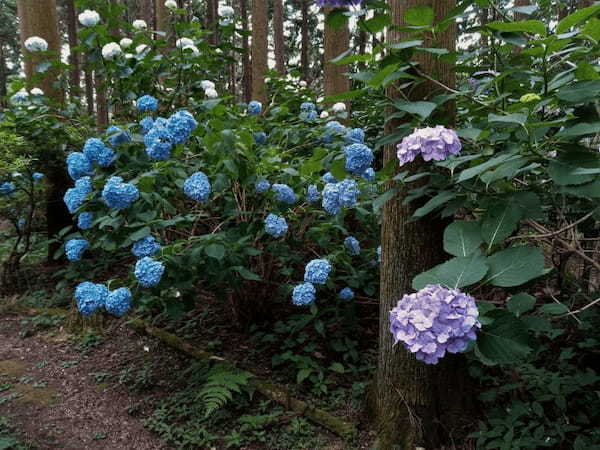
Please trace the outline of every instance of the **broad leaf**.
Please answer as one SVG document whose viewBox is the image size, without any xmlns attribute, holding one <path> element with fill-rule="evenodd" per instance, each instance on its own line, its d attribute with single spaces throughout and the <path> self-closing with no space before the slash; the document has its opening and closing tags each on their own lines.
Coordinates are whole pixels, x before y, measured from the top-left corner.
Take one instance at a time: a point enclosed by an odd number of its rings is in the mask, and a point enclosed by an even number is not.
<svg viewBox="0 0 600 450">
<path fill-rule="evenodd" d="M 418 218 L 424 216 L 428 214 L 440 206 L 446 203 L 450 200 L 456 197 L 456 193 L 449 191 L 442 191 L 436 195 L 432 198 L 423 206 L 415 211 L 414 216 Z"/>
<path fill-rule="evenodd" d="M 538 247 L 524 246 L 512 247 L 498 252 L 487 258 L 487 262 L 490 268 L 485 281 L 495 286 L 504 287 L 512 287 L 521 285 L 538 277 L 545 273 L 544 266 L 544 257 L 542 252 Z"/>
<path fill-rule="evenodd" d="M 596 5 L 585 8 L 578 9 L 574 13 L 569 15 L 563 19 L 559 22 L 556 28 L 556 33 L 561 34 L 567 31 L 572 27 L 580 23 L 590 17 L 600 12 L 600 5 Z"/>
<path fill-rule="evenodd" d="M 430 284 L 440 284 L 449 288 L 459 288 L 471 285 L 483 279 L 488 271 L 485 257 L 480 251 L 474 254 L 466 257 L 456 257 L 423 273 L 419 274 L 413 279 L 412 284 L 413 289 L 419 290 Z"/>
<path fill-rule="evenodd" d="M 496 204 L 487 211 L 482 220 L 481 233 L 484 240 L 489 244 L 489 248 L 500 243 L 515 231 L 522 216 L 522 211 L 520 207 L 510 200 L 504 200 Z"/>
<path fill-rule="evenodd" d="M 492 22 L 487 25 L 489 28 L 503 32 L 523 32 L 542 35 L 546 35 L 546 28 L 543 22 L 536 20 L 524 20 L 526 21 L 510 22 Z"/>
<path fill-rule="evenodd" d="M 536 299 L 530 295 L 525 293 L 520 293 L 512 296 L 507 302 L 507 309 L 518 317 L 523 314 L 533 309 L 536 303 Z"/>
<path fill-rule="evenodd" d="M 591 134 L 595 134 L 600 132 L 600 122 L 595 122 L 593 123 L 579 123 L 573 126 L 565 128 L 556 134 L 557 137 L 568 137 L 577 136 L 577 137 Z"/>
<path fill-rule="evenodd" d="M 503 115 L 499 115 L 491 113 L 488 116 L 488 121 L 491 122 L 503 123 L 523 125 L 527 122 L 527 114 L 517 113 Z"/>
<path fill-rule="evenodd" d="M 554 315 L 560 315 L 565 314 L 569 312 L 569 310 L 567 306 L 561 303 L 549 303 L 551 304 L 546 304 L 542 306 L 538 309 L 539 312 Z"/>
<path fill-rule="evenodd" d="M 513 364 L 529 354 L 531 350 L 530 343 L 530 339 L 525 326 L 519 319 L 510 312 L 500 309 L 496 309 L 487 313 L 486 318 L 492 319 L 491 323 L 485 326 L 478 332 L 477 339 L 474 350 L 477 357 L 486 365 L 507 364 Z"/>
<path fill-rule="evenodd" d="M 394 106 L 398 109 L 407 112 L 411 114 L 420 116 L 422 120 L 428 118 L 438 105 L 436 103 L 423 101 L 410 102 L 400 101 L 395 101 Z"/>
<path fill-rule="evenodd" d="M 443 241 L 445 251 L 455 256 L 465 257 L 476 251 L 483 242 L 481 234 L 480 225 L 478 222 L 459 221 L 455 221 L 445 228 Z"/>
<path fill-rule="evenodd" d="M 582 81 L 570 84 L 558 90 L 557 95 L 558 98 L 567 102 L 574 103 L 586 103 L 600 94 L 600 80 L 596 80 L 594 81 Z"/>
<path fill-rule="evenodd" d="M 404 16 L 406 22 L 411 25 L 420 26 L 431 26 L 434 21 L 434 12 L 432 8 L 427 6 L 418 6 L 406 10 Z"/>
<path fill-rule="evenodd" d="M 204 248 L 206 255 L 212 258 L 219 260 L 223 259 L 225 255 L 225 248 L 223 245 L 219 244 L 211 244 Z"/>
</svg>

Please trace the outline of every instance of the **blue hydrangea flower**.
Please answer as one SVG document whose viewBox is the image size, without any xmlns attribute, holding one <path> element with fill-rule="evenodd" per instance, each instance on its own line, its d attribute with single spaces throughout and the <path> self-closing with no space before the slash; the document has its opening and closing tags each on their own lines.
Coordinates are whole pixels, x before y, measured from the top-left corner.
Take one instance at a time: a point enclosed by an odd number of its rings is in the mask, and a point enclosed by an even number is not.
<svg viewBox="0 0 600 450">
<path fill-rule="evenodd" d="M 89 317 L 97 310 L 104 306 L 109 292 L 108 288 L 104 285 L 92 283 L 88 281 L 81 283 L 77 286 L 74 294 L 77 304 L 78 309 L 82 315 Z"/>
<path fill-rule="evenodd" d="M 115 151 L 105 145 L 103 141 L 97 138 L 91 138 L 86 141 L 83 149 L 83 153 L 87 158 L 90 161 L 98 163 L 102 167 L 107 167 L 111 165 L 114 160 L 115 156 Z"/>
<path fill-rule="evenodd" d="M 198 124 L 191 113 L 185 110 L 181 110 L 172 115 L 167 122 L 166 128 L 171 137 L 171 142 L 176 145 L 180 144 L 188 140 L 192 132 L 194 131 Z"/>
<path fill-rule="evenodd" d="M 302 306 L 309 305 L 315 302 L 315 298 L 316 290 L 313 284 L 309 283 L 302 283 L 293 288 L 292 300 L 294 305 L 298 306 Z"/>
<path fill-rule="evenodd" d="M 308 113 L 308 112 L 316 110 L 316 107 L 314 103 L 310 102 L 303 102 L 300 107 L 300 111 L 303 113 Z"/>
<path fill-rule="evenodd" d="M 374 181 L 376 176 L 375 172 L 373 168 L 370 167 L 366 169 L 361 175 L 362 178 L 370 182 Z"/>
<path fill-rule="evenodd" d="M 155 97 L 148 95 L 144 95 L 137 99 L 136 106 L 138 110 L 143 111 L 156 111 L 158 107 L 158 101 Z"/>
<path fill-rule="evenodd" d="M 360 175 L 368 169 L 372 163 L 374 158 L 372 150 L 364 144 L 352 144 L 344 147 L 344 152 L 346 156 L 346 160 L 345 167 L 348 172 L 358 175 Z"/>
<path fill-rule="evenodd" d="M 344 137 L 346 143 L 349 144 L 363 144 L 365 139 L 365 134 L 363 129 L 361 128 L 351 128 L 353 129 L 348 129 Z"/>
<path fill-rule="evenodd" d="M 346 249 L 349 255 L 355 256 L 360 254 L 360 243 L 356 238 L 352 236 L 349 236 L 345 238 L 344 243 Z"/>
<path fill-rule="evenodd" d="M 149 257 L 144 257 L 136 262 L 134 274 L 136 278 L 143 287 L 152 287 L 157 285 L 160 281 L 165 270 L 165 266 L 161 262 Z"/>
<path fill-rule="evenodd" d="M 313 111 L 310 111 L 307 113 L 306 114 L 304 118 L 303 116 L 303 120 L 310 122 L 316 121 L 318 117 L 317 111 Z"/>
<path fill-rule="evenodd" d="M 87 230 L 91 228 L 94 220 L 94 216 L 93 213 L 89 212 L 83 212 L 79 214 L 78 219 L 78 227 L 82 230 Z"/>
<path fill-rule="evenodd" d="M 346 7 L 353 6 L 361 4 L 362 0 L 316 0 L 316 5 L 319 7 Z"/>
<path fill-rule="evenodd" d="M 327 172 L 322 176 L 322 180 L 326 183 L 337 183 L 338 181 L 333 175 L 331 172 Z"/>
<path fill-rule="evenodd" d="M 271 186 L 269 181 L 265 179 L 261 179 L 257 181 L 255 185 L 255 189 L 257 193 L 263 193 L 270 189 L 270 185 Z"/>
<path fill-rule="evenodd" d="M 251 115 L 259 115 L 262 111 L 262 105 L 260 102 L 256 101 L 251 101 L 248 105 L 248 113 Z"/>
<path fill-rule="evenodd" d="M 300 109 L 300 116 L 299 116 L 301 120 L 309 121 L 313 121 L 316 120 L 317 116 L 316 107 L 314 103 L 310 102 L 306 102 L 301 104 Z"/>
<path fill-rule="evenodd" d="M 476 340 L 476 330 L 482 326 L 478 320 L 478 310 L 474 298 L 456 289 L 448 289 L 438 285 L 429 285 L 416 293 L 404 295 L 397 305 L 390 313 L 390 330 L 393 336 L 395 343 L 402 342 L 407 350 L 415 354 L 416 358 L 428 364 L 436 364 L 447 352 L 452 353 L 464 352 L 470 341 Z"/>
<path fill-rule="evenodd" d="M 288 230 L 288 226 L 285 218 L 276 215 L 271 213 L 266 217 L 264 228 L 266 233 L 276 238 L 282 237 Z"/>
<path fill-rule="evenodd" d="M 25 226 L 27 222 L 25 218 L 22 217 L 18 219 L 17 226 L 19 229 L 23 229 Z"/>
<path fill-rule="evenodd" d="M 33 173 L 32 177 L 35 182 L 39 182 L 40 181 L 44 178 L 44 174 L 39 172 L 34 172 L 36 173 Z"/>
<path fill-rule="evenodd" d="M 313 184 L 312 184 L 307 187 L 307 193 L 306 200 L 310 203 L 315 203 L 319 201 L 320 197 L 320 193 L 317 186 Z"/>
<path fill-rule="evenodd" d="M 77 180 L 85 176 L 94 176 L 94 171 L 92 161 L 84 154 L 80 152 L 74 152 L 69 154 L 66 161 L 67 163 L 67 169 L 70 176 L 73 180 Z"/>
<path fill-rule="evenodd" d="M 262 145 L 266 143 L 267 141 L 267 135 L 265 132 L 261 131 L 254 133 L 254 140 L 257 145 Z"/>
<path fill-rule="evenodd" d="M 287 204 L 294 204 L 297 200 L 296 196 L 294 192 L 288 185 L 284 184 L 273 184 L 271 188 L 276 194 L 276 198 L 277 200 Z"/>
<path fill-rule="evenodd" d="M 86 198 L 93 190 L 91 178 L 89 177 L 84 177 L 78 179 L 75 184 L 75 187 L 68 189 L 63 198 L 66 205 L 70 213 L 73 213 L 85 202 Z"/>
<path fill-rule="evenodd" d="M 107 180 L 102 192 L 102 198 L 105 204 L 111 208 L 121 210 L 129 208 L 139 197 L 139 191 L 135 185 L 128 183 L 124 183 L 122 177 L 114 176 Z"/>
<path fill-rule="evenodd" d="M 331 143 L 335 135 L 340 136 L 345 134 L 346 130 L 345 126 L 337 121 L 328 121 L 325 126 L 325 133 L 323 137 L 323 141 L 327 143 Z"/>
<path fill-rule="evenodd" d="M 329 213 L 333 215 L 338 214 L 341 210 L 342 207 L 350 207 L 356 204 L 359 191 L 357 183 L 354 180 L 346 179 L 338 183 L 330 183 L 326 184 L 322 194 L 323 199 L 322 204 L 323 208 Z"/>
<path fill-rule="evenodd" d="M 6 196 L 11 194 L 15 192 L 16 190 L 16 186 L 11 182 L 2 182 L 4 183 L 0 183 L 0 195 Z"/>
<path fill-rule="evenodd" d="M 207 176 L 202 172 L 197 172 L 190 176 L 184 183 L 184 193 L 190 198 L 199 202 L 205 202 L 208 198 L 211 191 L 211 185 L 209 181 Z"/>
<path fill-rule="evenodd" d="M 107 128 L 106 133 L 109 137 L 108 139 L 110 144 L 114 147 L 118 146 L 125 143 L 131 142 L 131 137 L 127 131 L 123 131 L 120 127 L 112 125 Z"/>
<path fill-rule="evenodd" d="M 79 261 L 82 257 L 85 251 L 89 246 L 89 242 L 84 239 L 72 239 L 67 242 L 65 246 L 65 251 L 68 261 Z"/>
<path fill-rule="evenodd" d="M 146 116 L 139 122 L 141 129 L 142 134 L 146 134 L 147 133 L 151 130 L 154 125 L 154 119 L 150 116 Z"/>
<path fill-rule="evenodd" d="M 462 146 L 459 138 L 455 131 L 439 125 L 434 128 L 428 127 L 420 129 L 416 129 L 411 135 L 405 137 L 397 146 L 397 156 L 401 165 L 413 161 L 420 153 L 425 161 L 434 160 L 439 161 L 447 159 L 450 155 L 456 155 L 460 153 Z"/>
<path fill-rule="evenodd" d="M 138 259 L 149 256 L 153 256 L 161 250 L 161 246 L 159 242 L 152 236 L 147 236 L 135 242 L 132 248 L 132 252 Z"/>
<path fill-rule="evenodd" d="M 330 272 L 332 268 L 331 264 L 327 260 L 323 259 L 315 259 L 306 264 L 305 270 L 304 281 L 315 284 L 326 284 Z"/>
<path fill-rule="evenodd" d="M 352 289 L 348 287 L 344 288 L 338 294 L 340 299 L 345 300 L 349 300 L 353 299 L 355 295 Z"/>
<path fill-rule="evenodd" d="M 132 295 L 129 289 L 123 287 L 110 292 L 106 298 L 105 304 L 105 308 L 107 312 L 116 316 L 121 317 L 126 314 L 129 310 L 131 305 Z"/>
<path fill-rule="evenodd" d="M 146 152 L 150 158 L 161 161 L 169 158 L 171 150 L 173 146 L 173 136 L 167 127 L 164 121 L 158 119 L 154 122 L 154 126 L 148 131 L 144 137 L 144 143 L 146 146 Z"/>
</svg>

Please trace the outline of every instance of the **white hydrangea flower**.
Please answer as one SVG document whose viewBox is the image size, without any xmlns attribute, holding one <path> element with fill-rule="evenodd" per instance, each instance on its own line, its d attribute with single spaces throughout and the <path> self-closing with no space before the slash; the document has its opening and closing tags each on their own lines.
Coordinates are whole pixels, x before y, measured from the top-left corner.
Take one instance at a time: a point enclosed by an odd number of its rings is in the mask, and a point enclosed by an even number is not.
<svg viewBox="0 0 600 450">
<path fill-rule="evenodd" d="M 299 83 L 299 86 L 303 88 L 307 87 L 307 82 L 303 80 L 302 79 Z"/>
<path fill-rule="evenodd" d="M 14 94 L 10 99 L 12 103 L 18 103 L 23 102 L 27 100 L 29 96 L 29 94 L 25 89 L 21 89 L 21 90 Z"/>
<path fill-rule="evenodd" d="M 215 89 L 215 85 L 212 81 L 208 80 L 202 80 L 200 84 L 201 88 L 205 90 L 211 89 Z"/>
<path fill-rule="evenodd" d="M 145 44 L 141 44 L 136 47 L 136 53 L 139 54 L 143 53 L 149 47 Z"/>
<path fill-rule="evenodd" d="M 89 27 L 97 25 L 100 21 L 100 15 L 96 11 L 88 9 L 79 14 L 78 18 L 80 23 L 84 26 Z"/>
<path fill-rule="evenodd" d="M 40 52 L 48 50 L 48 44 L 46 40 L 40 37 L 36 36 L 32 36 L 27 39 L 24 44 L 26 49 L 31 52 Z"/>
<path fill-rule="evenodd" d="M 102 57 L 108 60 L 111 60 L 115 58 L 123 53 L 121 48 L 119 44 L 115 42 L 111 42 L 103 46 L 102 51 Z"/>
<path fill-rule="evenodd" d="M 35 87 L 37 88 L 34 88 L 30 91 L 31 95 L 39 96 L 43 96 L 44 95 L 44 91 L 42 89 Z"/>
<path fill-rule="evenodd" d="M 327 119 L 329 117 L 329 113 L 325 110 L 321 112 L 320 117 L 322 119 Z"/>
<path fill-rule="evenodd" d="M 182 48 L 183 51 L 191 51 L 193 55 L 193 56 L 198 57 L 200 54 L 200 52 L 198 48 L 194 45 L 188 45 Z"/>
<path fill-rule="evenodd" d="M 335 103 L 332 107 L 332 111 L 337 114 L 341 113 L 346 112 L 346 107 L 345 103 L 341 102 L 337 102 L 339 103 Z"/>
<path fill-rule="evenodd" d="M 178 8 L 177 2 L 174 0 L 166 0 L 164 4 L 166 8 L 170 9 L 174 9 Z"/>
<path fill-rule="evenodd" d="M 183 37 L 183 38 L 178 39 L 176 42 L 176 47 L 182 49 L 187 46 L 192 46 L 194 45 L 194 41 L 191 39 Z"/>
<path fill-rule="evenodd" d="M 122 38 L 119 43 L 122 48 L 129 48 L 133 43 L 132 39 L 128 38 Z"/>
<path fill-rule="evenodd" d="M 271 79 L 270 77 L 266 77 L 264 80 L 264 81 L 267 85 L 271 80 Z"/>
<path fill-rule="evenodd" d="M 216 48 L 215 52 L 218 54 L 222 54 L 222 50 L 220 48 Z"/>
<path fill-rule="evenodd" d="M 142 30 L 147 29 L 147 25 L 145 21 L 140 19 L 133 21 L 132 25 L 134 29 L 138 30 Z"/>
<path fill-rule="evenodd" d="M 210 89 L 206 89 L 205 92 L 206 97 L 213 99 L 218 97 L 219 95 L 217 91 L 213 88 L 208 88 Z"/>
<path fill-rule="evenodd" d="M 127 53 L 124 55 L 126 59 L 130 59 L 134 57 L 135 56 L 131 53 Z"/>
<path fill-rule="evenodd" d="M 220 6 L 218 9 L 218 15 L 221 17 L 227 18 L 231 18 L 234 14 L 235 13 L 233 8 L 229 6 Z"/>
</svg>

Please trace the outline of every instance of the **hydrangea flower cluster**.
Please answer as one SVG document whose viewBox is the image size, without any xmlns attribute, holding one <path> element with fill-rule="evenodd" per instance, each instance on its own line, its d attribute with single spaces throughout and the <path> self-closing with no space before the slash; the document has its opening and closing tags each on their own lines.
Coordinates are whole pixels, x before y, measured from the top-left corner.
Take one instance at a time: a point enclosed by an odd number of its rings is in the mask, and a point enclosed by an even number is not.
<svg viewBox="0 0 600 450">
<path fill-rule="evenodd" d="M 276 215 L 271 213 L 266 217 L 264 224 L 264 228 L 266 233 L 276 238 L 281 237 L 286 234 L 288 230 L 288 226 L 285 218 Z"/>
<path fill-rule="evenodd" d="M 185 110 L 181 110 L 172 115 L 167 122 L 166 127 L 171 136 L 171 141 L 175 146 L 188 140 L 191 134 L 198 125 L 192 114 Z"/>
<path fill-rule="evenodd" d="M 320 7 L 329 7 L 327 6 L 336 7 L 347 7 L 361 4 L 362 0 L 316 0 L 316 5 Z"/>
<path fill-rule="evenodd" d="M 128 132 L 124 131 L 119 127 L 112 125 L 107 128 L 106 133 L 109 137 L 108 139 L 110 144 L 115 147 L 125 143 L 131 142 L 131 137 Z"/>
<path fill-rule="evenodd" d="M 107 287 L 101 284 L 97 284 L 88 281 L 80 283 L 76 288 L 75 295 L 78 309 L 84 317 L 89 317 L 97 310 L 104 307 L 109 291 Z"/>
<path fill-rule="evenodd" d="M 85 201 L 86 198 L 93 190 L 91 178 L 89 177 L 79 178 L 75 183 L 75 185 L 73 188 L 69 188 L 65 194 L 64 201 L 70 213 L 74 213 Z"/>
<path fill-rule="evenodd" d="M 255 191 L 258 193 L 263 193 L 269 190 L 271 185 L 269 181 L 265 179 L 259 179 L 255 184 Z"/>
<path fill-rule="evenodd" d="M 265 132 L 261 131 L 254 133 L 254 140 L 257 145 L 262 145 L 266 143 L 267 141 L 267 135 Z"/>
<path fill-rule="evenodd" d="M 338 181 L 333 175 L 331 172 L 327 172 L 322 176 L 322 180 L 326 183 L 337 183 Z"/>
<path fill-rule="evenodd" d="M 118 317 L 121 317 L 127 313 L 131 307 L 132 295 L 129 289 L 123 287 L 110 292 L 105 301 L 105 307 L 106 311 Z"/>
<path fill-rule="evenodd" d="M 144 287 L 152 287 L 157 285 L 160 281 L 166 267 L 161 262 L 149 257 L 145 257 L 137 261 L 135 267 L 134 274 L 139 283 Z"/>
<path fill-rule="evenodd" d="M 78 217 L 78 227 L 82 230 L 87 230 L 91 228 L 93 223 L 94 217 L 93 213 L 89 212 L 82 212 Z"/>
<path fill-rule="evenodd" d="M 100 16 L 97 12 L 92 10 L 87 9 L 78 15 L 78 19 L 80 23 L 84 26 L 89 27 L 97 25 L 100 21 Z"/>
<path fill-rule="evenodd" d="M 354 298 L 355 294 L 353 290 L 351 288 L 347 287 L 345 288 L 343 288 L 338 294 L 340 299 L 345 300 L 350 300 Z"/>
<path fill-rule="evenodd" d="M 158 107 L 158 100 L 154 97 L 150 95 L 144 95 L 139 97 L 136 103 L 137 109 L 141 111 L 156 111 Z"/>
<path fill-rule="evenodd" d="M 299 116 L 301 120 L 310 122 L 316 120 L 318 116 L 315 104 L 311 102 L 306 102 L 301 104 L 300 111 L 301 111 Z"/>
<path fill-rule="evenodd" d="M 142 30 L 147 29 L 147 23 L 143 20 L 139 19 L 132 21 L 132 25 L 135 30 Z"/>
<path fill-rule="evenodd" d="M 190 176 L 184 183 L 184 193 L 190 198 L 199 202 L 204 202 L 208 200 L 209 195 L 211 191 L 211 185 L 207 177 L 204 173 L 199 171 Z"/>
<path fill-rule="evenodd" d="M 37 182 L 41 181 L 44 177 L 44 174 L 39 172 L 34 172 L 32 175 L 32 179 L 36 182 Z"/>
<path fill-rule="evenodd" d="M 331 264 L 327 260 L 323 259 L 315 259 L 306 264 L 305 270 L 304 281 L 315 284 L 326 284 L 330 272 L 332 268 Z"/>
<path fill-rule="evenodd" d="M 15 192 L 16 190 L 14 183 L 10 182 L 2 182 L 4 183 L 0 183 L 0 195 L 5 196 L 9 195 Z"/>
<path fill-rule="evenodd" d="M 248 113 L 251 115 L 255 116 L 261 114 L 262 110 L 262 105 L 260 102 L 256 101 L 250 101 L 248 105 Z"/>
<path fill-rule="evenodd" d="M 17 226 L 19 229 L 23 229 L 25 226 L 27 222 L 25 218 L 22 217 L 18 219 Z"/>
<path fill-rule="evenodd" d="M 67 242 L 65 246 L 65 250 L 66 256 L 69 261 L 80 261 L 85 251 L 89 246 L 89 242 L 84 239 L 72 239 Z"/>
<path fill-rule="evenodd" d="M 348 130 L 347 129 L 346 135 L 345 133 L 344 139 L 347 144 L 363 144 L 365 139 L 365 134 L 363 129 L 361 128 L 353 128 Z"/>
<path fill-rule="evenodd" d="M 38 36 L 32 36 L 25 40 L 24 45 L 27 50 L 32 53 L 39 52 L 44 52 L 48 50 L 48 44 L 46 40 Z"/>
<path fill-rule="evenodd" d="M 326 143 L 331 143 L 335 135 L 340 136 L 346 134 L 346 127 L 337 121 L 329 121 L 325 126 L 325 133 L 322 140 Z"/>
<path fill-rule="evenodd" d="M 439 125 L 433 128 L 429 127 L 415 130 L 411 135 L 405 137 L 397 146 L 397 156 L 401 165 L 412 162 L 420 153 L 425 161 L 435 160 L 439 161 L 447 159 L 449 156 L 459 154 L 462 148 L 461 142 L 455 131 Z"/>
<path fill-rule="evenodd" d="M 95 162 L 102 167 L 106 167 L 110 166 L 113 162 L 115 157 L 115 152 L 110 148 L 105 145 L 100 139 L 96 138 L 91 138 L 86 141 L 83 149 L 83 153 L 87 159 L 91 162 Z"/>
<path fill-rule="evenodd" d="M 153 256 L 161 250 L 161 246 L 159 242 L 152 236 L 147 236 L 135 242 L 132 248 L 132 252 L 138 259 L 149 256 Z"/>
<path fill-rule="evenodd" d="M 128 183 L 124 183 L 122 177 L 114 176 L 107 180 L 102 192 L 102 199 L 107 206 L 114 209 L 120 210 L 129 208 L 139 197 L 139 191 L 135 185 Z"/>
<path fill-rule="evenodd" d="M 325 185 L 322 195 L 322 206 L 327 212 L 333 215 L 337 214 L 341 211 L 342 207 L 350 207 L 356 204 L 359 192 L 357 182 L 351 179 L 346 179 L 337 183 L 329 183 Z"/>
<path fill-rule="evenodd" d="M 120 46 L 117 42 L 110 42 L 103 46 L 101 51 L 103 58 L 108 60 L 112 60 L 123 54 L 123 52 Z"/>
<path fill-rule="evenodd" d="M 478 311 L 474 298 L 455 289 L 448 289 L 436 284 L 427 286 L 416 293 L 404 295 L 397 305 L 390 313 L 390 329 L 396 343 L 402 342 L 407 350 L 415 354 L 417 359 L 429 364 L 435 364 L 447 353 L 457 353 L 466 350 L 469 342 L 476 339 L 476 330 L 482 326 L 478 320 Z"/>
<path fill-rule="evenodd" d="M 346 156 L 346 160 L 345 167 L 348 172 L 358 175 L 363 174 L 370 166 L 374 159 L 373 151 L 366 145 L 359 143 L 355 143 L 344 147 L 344 152 Z"/>
<path fill-rule="evenodd" d="M 360 243 L 356 238 L 352 236 L 347 236 L 344 241 L 344 245 L 346 249 L 348 254 L 352 256 L 356 256 L 360 254 Z"/>
<path fill-rule="evenodd" d="M 142 134 L 146 134 L 147 133 L 151 130 L 154 125 L 154 119 L 150 116 L 146 116 L 139 122 L 141 129 Z"/>
<path fill-rule="evenodd" d="M 83 177 L 88 176 L 94 175 L 94 169 L 91 161 L 84 153 L 78 152 L 73 152 L 68 155 L 66 162 L 67 162 L 67 169 L 70 176 L 73 180 L 77 180 Z"/>
<path fill-rule="evenodd" d="M 316 185 L 312 184 L 307 187 L 307 191 L 306 200 L 310 203 L 314 203 L 318 202 L 320 198 L 320 194 L 318 189 Z"/>
<path fill-rule="evenodd" d="M 192 115 L 187 111 L 183 110 L 177 112 L 167 119 L 161 118 L 154 120 L 151 118 L 144 118 L 140 124 L 145 132 L 144 143 L 146 146 L 146 151 L 149 157 L 156 160 L 165 160 L 169 158 L 172 147 L 188 140 L 192 132 L 197 126 L 197 122 Z"/>
<path fill-rule="evenodd" d="M 367 181 L 371 182 L 375 180 L 376 175 L 374 169 L 370 167 L 364 171 L 361 175 L 361 177 Z"/>
<path fill-rule="evenodd" d="M 293 304 L 298 306 L 302 306 L 309 305 L 315 302 L 316 289 L 312 283 L 306 282 L 298 285 L 293 289 L 292 298 Z"/>
<path fill-rule="evenodd" d="M 208 80 L 202 80 L 200 84 L 201 88 L 203 89 L 206 96 L 206 97 L 211 98 L 216 98 L 218 97 L 218 93 L 215 88 L 215 84 L 212 81 Z"/>
<path fill-rule="evenodd" d="M 297 200 L 296 195 L 292 189 L 288 185 L 284 184 L 273 184 L 271 188 L 276 194 L 276 198 L 277 200 L 287 204 L 294 204 Z"/>
</svg>

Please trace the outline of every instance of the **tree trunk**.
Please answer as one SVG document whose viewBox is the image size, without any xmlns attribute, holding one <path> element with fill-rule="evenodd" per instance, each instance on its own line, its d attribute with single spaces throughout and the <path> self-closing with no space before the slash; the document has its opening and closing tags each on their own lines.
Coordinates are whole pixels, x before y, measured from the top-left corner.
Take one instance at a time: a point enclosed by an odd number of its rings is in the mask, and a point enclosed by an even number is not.
<svg viewBox="0 0 600 450">
<path fill-rule="evenodd" d="M 466 371 L 463 358 L 452 355 L 446 357 L 436 366 L 430 366 L 418 361 L 400 345 L 393 346 L 393 337 L 389 330 L 389 312 L 403 295 L 411 292 L 411 283 L 414 276 L 445 260 L 442 241 L 445 222 L 429 217 L 425 220 L 411 221 L 412 214 L 420 205 L 415 202 L 405 204 L 404 200 L 414 184 L 407 188 L 403 187 L 393 199 L 387 202 L 384 208 L 381 240 L 382 245 L 379 354 L 375 396 L 379 428 L 378 449 L 413 449 L 418 445 L 432 450 L 446 443 L 460 411 L 469 399 L 465 385 Z M 417 6 L 431 6 L 435 9 L 436 20 L 444 19 L 455 4 L 455 0 L 442 2 L 433 0 L 390 0 L 393 24 L 402 25 L 405 10 Z M 453 67 L 438 60 L 435 56 L 428 53 L 420 53 L 418 59 L 420 70 L 452 87 L 456 84 Z M 435 86 L 429 83 L 422 83 L 406 93 L 412 101 L 428 99 L 437 94 Z M 456 27 L 451 27 L 438 36 L 439 41 L 426 47 L 439 46 L 451 50 L 455 49 Z M 390 27 L 387 38 L 390 43 L 415 37 Z M 384 165 L 397 159 L 395 145 L 387 145 L 384 150 Z M 396 119 L 386 122 L 385 134 L 394 134 L 399 123 Z M 439 117 L 452 120 L 455 115 L 455 104 L 447 104 L 446 112 Z M 420 159 L 401 168 L 415 173 L 423 163 Z M 387 94 L 393 98 L 399 96 L 395 88 L 391 86 Z M 390 182 L 387 188 L 396 186 Z"/>
<path fill-rule="evenodd" d="M 212 33 L 209 37 L 209 42 L 214 45 L 218 45 L 219 41 L 218 36 L 218 0 L 206 0 L 206 23 L 205 25 L 206 29 L 212 30 Z"/>
<path fill-rule="evenodd" d="M 66 13 L 67 31 L 70 51 L 69 58 L 69 64 L 71 64 L 69 85 L 71 98 L 78 98 L 80 91 L 80 71 L 79 56 L 74 49 L 78 45 L 77 30 L 77 19 L 76 8 L 73 0 L 66 0 Z"/>
<path fill-rule="evenodd" d="M 156 29 L 154 10 L 154 0 L 139 0 L 139 11 L 140 9 L 142 19 L 147 23 L 149 29 Z"/>
<path fill-rule="evenodd" d="M 242 90 L 243 100 L 248 103 L 251 99 L 252 75 L 252 71 L 250 61 L 250 49 L 248 36 L 245 33 L 242 38 L 242 47 L 244 51 L 242 58 Z M 242 28 L 244 32 L 249 32 L 247 0 L 240 0 L 240 5 Z"/>
<path fill-rule="evenodd" d="M 266 105 L 267 101 L 267 96 L 265 82 L 265 75 L 268 70 L 268 2 L 263 0 L 252 0 L 252 49 L 251 53 L 252 57 L 252 99 L 260 102 Z"/>
<path fill-rule="evenodd" d="M 4 45 L 0 44 L 0 110 L 7 106 L 6 105 L 5 101 L 7 93 L 7 63 L 4 52 Z"/>
<path fill-rule="evenodd" d="M 527 20 L 528 16 L 529 15 L 521 13 L 515 12 L 514 17 L 515 21 L 520 21 Z M 515 7 L 519 7 L 526 6 L 530 4 L 530 0 L 515 0 L 515 4 L 514 2 Z"/>
<path fill-rule="evenodd" d="M 89 63 L 87 63 L 84 72 L 85 93 L 86 99 L 87 111 L 90 116 L 94 116 L 94 97 L 93 74 L 93 70 L 89 67 Z"/>
<path fill-rule="evenodd" d="M 286 71 L 285 68 L 285 48 L 284 25 L 284 11 L 283 0 L 274 0 L 273 7 L 274 50 L 275 55 L 276 69 L 279 74 L 284 75 Z"/>
<path fill-rule="evenodd" d="M 309 23 L 308 4 L 308 0 L 301 0 L 301 14 L 302 18 L 301 29 L 302 42 L 301 47 L 301 68 L 303 80 L 310 83 L 310 71 L 308 54 L 310 42 L 309 39 Z"/>
<path fill-rule="evenodd" d="M 156 30 L 160 31 L 165 33 L 164 39 L 168 39 L 170 32 L 170 23 L 169 12 L 165 5 L 165 0 L 155 0 L 155 10 Z"/>
<path fill-rule="evenodd" d="M 103 132 L 107 128 L 109 120 L 109 116 L 108 105 L 106 95 L 106 90 L 107 86 L 105 84 L 101 73 L 95 70 L 94 75 L 94 83 L 96 95 L 96 125 L 99 132 Z"/>
<path fill-rule="evenodd" d="M 349 49 L 349 28 L 347 23 L 336 29 L 325 24 L 324 33 L 324 93 L 326 97 L 342 93 L 348 91 L 350 87 L 349 79 L 346 73 L 349 67 L 345 65 L 335 65 L 330 61 Z M 325 13 L 328 14 L 332 8 L 326 8 Z"/>
</svg>

